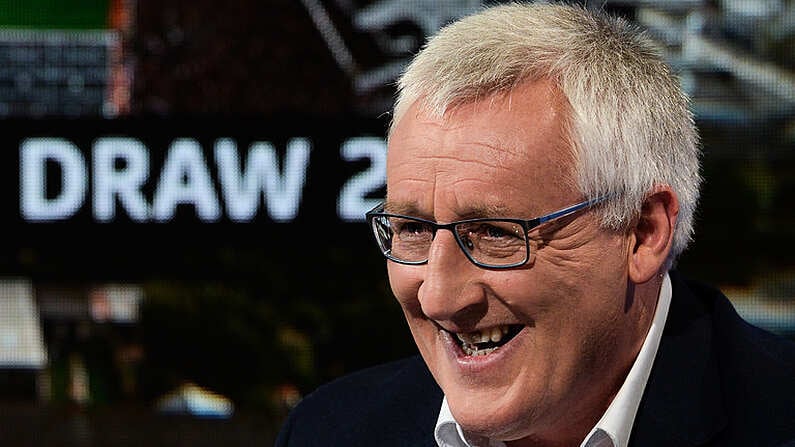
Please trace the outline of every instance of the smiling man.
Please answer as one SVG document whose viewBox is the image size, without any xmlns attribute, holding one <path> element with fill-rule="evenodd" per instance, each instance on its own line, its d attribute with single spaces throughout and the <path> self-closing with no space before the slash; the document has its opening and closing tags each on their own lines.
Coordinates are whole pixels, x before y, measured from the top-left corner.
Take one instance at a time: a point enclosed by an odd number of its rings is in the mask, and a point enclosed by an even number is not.
<svg viewBox="0 0 795 447">
<path fill-rule="evenodd" d="M 334 381 L 304 399 L 281 429 L 277 446 L 361 446 L 778 446 L 795 441 L 795 345 L 744 323 L 719 291 L 686 280 L 671 267 L 690 241 L 700 182 L 698 138 L 685 94 L 651 41 L 627 23 L 580 7 L 544 4 L 515 4 L 491 7 L 448 26 L 429 41 L 402 76 L 389 137 L 386 200 L 366 216 L 385 258 L 391 287 L 422 356 L 380 366 Z"/>
</svg>

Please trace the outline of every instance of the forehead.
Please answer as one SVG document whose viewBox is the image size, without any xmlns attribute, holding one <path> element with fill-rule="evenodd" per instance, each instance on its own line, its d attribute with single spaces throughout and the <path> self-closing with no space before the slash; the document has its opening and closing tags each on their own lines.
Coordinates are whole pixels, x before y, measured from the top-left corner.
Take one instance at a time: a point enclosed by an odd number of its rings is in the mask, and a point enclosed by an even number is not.
<svg viewBox="0 0 795 447">
<path fill-rule="evenodd" d="M 566 202 L 573 192 L 572 183 L 573 155 L 564 132 L 567 107 L 565 98 L 550 81 L 543 80 L 523 83 L 508 93 L 496 94 L 477 101 L 456 106 L 439 118 L 423 111 L 420 103 L 414 103 L 395 126 L 390 136 L 387 163 L 387 203 L 391 211 L 412 211 L 438 218 L 441 211 L 456 217 L 479 213 L 475 210 L 492 209 L 524 214 L 546 208 L 548 202 Z"/>
</svg>

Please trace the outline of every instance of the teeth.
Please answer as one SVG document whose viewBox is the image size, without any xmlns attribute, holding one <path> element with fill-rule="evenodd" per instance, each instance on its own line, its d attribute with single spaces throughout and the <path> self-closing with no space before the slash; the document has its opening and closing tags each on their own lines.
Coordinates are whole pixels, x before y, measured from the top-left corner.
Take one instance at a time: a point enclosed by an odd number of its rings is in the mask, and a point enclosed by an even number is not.
<svg viewBox="0 0 795 447">
<path fill-rule="evenodd" d="M 476 344 L 489 342 L 496 343 L 500 342 L 509 331 L 509 326 L 503 325 L 466 333 L 456 333 L 456 335 L 462 343 L 462 349 L 466 355 L 472 356 L 487 355 L 500 347 L 486 348 L 479 348 Z"/>
<path fill-rule="evenodd" d="M 491 329 L 490 340 L 493 342 L 499 342 L 504 334 L 502 328 L 500 327 L 495 327 Z M 506 329 L 507 332 L 507 326 L 505 329 Z"/>
<path fill-rule="evenodd" d="M 483 343 L 491 341 L 496 343 L 502 340 L 503 336 L 507 334 L 509 330 L 509 326 L 499 326 L 490 328 L 482 330 L 465 333 L 456 333 L 456 335 L 460 341 L 470 344 Z"/>
<path fill-rule="evenodd" d="M 496 348 L 478 349 L 475 345 L 463 344 L 462 349 L 466 355 L 471 356 L 475 356 L 486 355 L 497 350 L 499 348 L 495 347 Z"/>
</svg>

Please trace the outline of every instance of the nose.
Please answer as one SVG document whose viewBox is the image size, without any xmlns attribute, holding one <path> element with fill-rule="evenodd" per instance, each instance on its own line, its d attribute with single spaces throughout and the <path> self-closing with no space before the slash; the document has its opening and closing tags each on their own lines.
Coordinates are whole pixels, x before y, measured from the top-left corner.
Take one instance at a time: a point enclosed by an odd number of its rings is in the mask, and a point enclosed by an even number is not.
<svg viewBox="0 0 795 447">
<path fill-rule="evenodd" d="M 423 313 L 428 317 L 439 322 L 449 321 L 459 325 L 471 324 L 481 318 L 487 310 L 487 302 L 484 290 L 478 284 L 477 279 L 481 269 L 467 259 L 465 255 L 458 245 L 452 233 L 448 231 L 438 231 L 433 240 L 421 284 L 418 291 L 418 297 Z"/>
</svg>

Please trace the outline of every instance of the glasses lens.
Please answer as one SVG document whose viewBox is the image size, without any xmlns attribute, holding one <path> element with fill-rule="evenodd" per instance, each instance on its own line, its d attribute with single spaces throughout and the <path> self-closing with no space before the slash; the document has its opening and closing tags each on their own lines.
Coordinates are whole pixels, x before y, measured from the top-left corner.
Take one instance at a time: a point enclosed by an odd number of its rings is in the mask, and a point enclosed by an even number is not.
<svg viewBox="0 0 795 447">
<path fill-rule="evenodd" d="M 464 248 L 475 262 L 489 266 L 504 266 L 524 263 L 528 258 L 526 235 L 521 225 L 512 222 L 497 220 L 482 220 L 484 221 L 469 222 L 458 224 L 455 228 L 456 235 Z"/>
<path fill-rule="evenodd" d="M 425 222 L 402 217 L 378 215 L 372 219 L 372 226 L 378 243 L 382 251 L 387 257 L 403 262 L 417 263 L 426 261 L 433 238 L 434 231 L 431 225 Z"/>
</svg>

